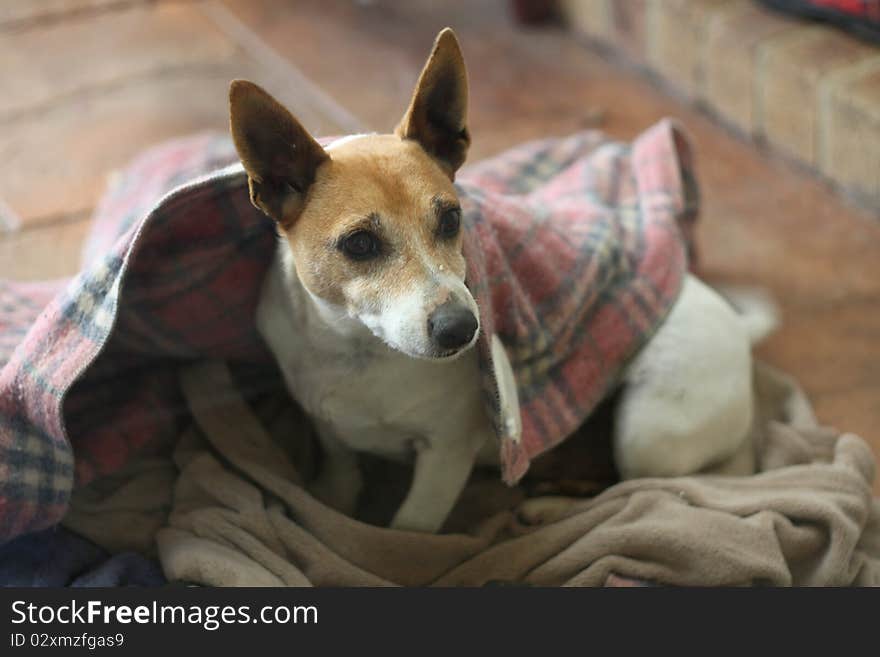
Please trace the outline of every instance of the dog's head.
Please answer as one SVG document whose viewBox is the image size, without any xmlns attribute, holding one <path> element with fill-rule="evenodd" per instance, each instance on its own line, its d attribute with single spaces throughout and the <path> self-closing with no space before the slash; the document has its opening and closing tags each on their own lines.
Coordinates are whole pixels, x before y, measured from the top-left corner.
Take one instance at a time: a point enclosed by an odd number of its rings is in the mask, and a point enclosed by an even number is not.
<svg viewBox="0 0 880 657">
<path fill-rule="evenodd" d="M 299 281 L 328 316 L 342 322 L 359 321 L 390 346 L 412 357 L 447 359 L 474 345 L 479 329 L 477 304 L 464 284 L 465 262 L 462 253 L 461 209 L 452 183 L 455 172 L 465 159 L 470 140 L 466 125 L 467 83 L 464 62 L 454 33 L 447 28 L 439 34 L 403 118 L 392 135 L 365 135 L 343 139 L 324 150 L 284 107 L 258 86 L 246 81 L 233 81 L 230 92 L 231 128 L 235 145 L 248 176 L 252 203 L 276 221 L 291 247 Z"/>
</svg>

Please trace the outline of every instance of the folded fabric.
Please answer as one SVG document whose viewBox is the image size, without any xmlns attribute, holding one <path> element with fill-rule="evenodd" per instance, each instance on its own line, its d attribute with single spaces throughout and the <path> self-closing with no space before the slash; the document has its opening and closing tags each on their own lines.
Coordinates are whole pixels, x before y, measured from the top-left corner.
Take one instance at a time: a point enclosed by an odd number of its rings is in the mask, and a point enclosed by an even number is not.
<svg viewBox="0 0 880 657">
<path fill-rule="evenodd" d="M 528 584 L 533 585 L 623 585 L 641 582 L 688 585 L 880 585 L 880 501 L 872 499 L 873 455 L 862 439 L 815 426 L 807 401 L 789 378 L 759 363 L 754 373 L 760 409 L 748 449 L 754 449 L 760 473 L 747 477 L 710 474 L 672 479 L 647 479 L 618 483 L 593 498 L 527 495 L 525 487 L 507 488 L 492 473 L 477 473 L 462 495 L 442 535 L 398 531 L 363 522 L 364 504 L 357 520 L 338 513 L 312 498 L 302 485 L 314 474 L 314 442 L 307 420 L 281 395 L 269 394 L 253 405 L 245 403 L 228 368 L 221 362 L 203 362 L 182 371 L 182 389 L 196 421 L 184 433 L 173 456 L 180 474 L 166 491 L 172 500 L 165 526 L 154 534 L 162 567 L 168 578 L 216 586 L 327 586 Z M 128 515 L 117 514 L 110 494 L 107 513 L 76 521 L 78 530 L 121 546 L 130 536 L 135 500 L 129 498 Z M 386 471 L 366 480 L 388 518 L 410 476 L 404 471 Z M 155 495 L 143 497 L 146 525 L 152 522 Z"/>
</svg>

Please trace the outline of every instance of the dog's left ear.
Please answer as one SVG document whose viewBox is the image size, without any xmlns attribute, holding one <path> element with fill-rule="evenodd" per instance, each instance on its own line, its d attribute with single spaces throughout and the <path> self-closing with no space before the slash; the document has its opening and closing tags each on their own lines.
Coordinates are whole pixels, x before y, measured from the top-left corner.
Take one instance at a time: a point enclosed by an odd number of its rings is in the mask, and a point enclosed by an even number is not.
<svg viewBox="0 0 880 657">
<path fill-rule="evenodd" d="M 329 159 L 328 155 L 286 108 L 258 85 L 244 80 L 234 80 L 230 87 L 230 125 L 234 144 L 248 176 L 251 202 L 285 228 L 291 227 L 302 211 L 308 190 L 314 181 L 318 167 Z"/>
<path fill-rule="evenodd" d="M 468 89 L 466 69 L 460 47 L 453 31 L 449 28 L 444 28 L 437 37 L 433 49 L 422 71 L 408 109 L 395 131 L 400 138 L 416 140 L 441 166 L 451 178 L 465 160 L 470 141 L 470 137 L 466 123 Z"/>
</svg>

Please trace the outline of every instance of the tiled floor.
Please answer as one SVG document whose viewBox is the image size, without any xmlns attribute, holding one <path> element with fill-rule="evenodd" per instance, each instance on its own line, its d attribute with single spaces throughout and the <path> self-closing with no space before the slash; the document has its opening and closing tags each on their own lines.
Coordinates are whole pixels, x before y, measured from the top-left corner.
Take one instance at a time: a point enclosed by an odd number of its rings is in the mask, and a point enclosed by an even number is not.
<svg viewBox="0 0 880 657">
<path fill-rule="evenodd" d="M 758 350 L 763 358 L 797 375 L 811 395 L 821 421 L 864 435 L 880 451 L 880 222 L 847 205 L 812 177 L 732 136 L 698 112 L 662 94 L 647 81 L 590 53 L 556 27 L 527 32 L 510 23 L 503 0 L 476 3 L 378 0 L 227 0 L 210 3 L 133 0 L 71 0 L 33 3 L 16 0 L 0 8 L 0 78 L 7 82 L 0 104 L 0 157 L 5 162 L 0 197 L 19 217 L 21 227 L 4 233 L 0 217 L 0 276 L 33 279 L 68 275 L 76 270 L 80 242 L 88 228 L 88 217 L 109 174 L 145 145 L 194 130 L 226 130 L 226 86 L 233 77 L 247 77 L 267 86 L 317 134 L 390 129 L 399 117 L 436 30 L 448 23 L 457 29 L 470 69 L 473 160 L 527 138 L 569 132 L 597 124 L 615 136 L 630 137 L 665 115 L 681 118 L 694 138 L 705 199 L 700 241 L 706 273 L 711 280 L 762 284 L 771 290 L 783 309 L 785 326 Z"/>
</svg>

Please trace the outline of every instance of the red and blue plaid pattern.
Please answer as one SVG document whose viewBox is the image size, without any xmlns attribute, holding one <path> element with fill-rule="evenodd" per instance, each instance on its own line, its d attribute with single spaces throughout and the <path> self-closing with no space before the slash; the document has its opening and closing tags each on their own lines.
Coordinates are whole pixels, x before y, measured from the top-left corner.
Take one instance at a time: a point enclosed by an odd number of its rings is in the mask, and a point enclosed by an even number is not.
<svg viewBox="0 0 880 657">
<path fill-rule="evenodd" d="M 190 420 L 177 385 L 177 368 L 197 358 L 223 358 L 249 369 L 253 380 L 279 381 L 272 359 L 255 331 L 253 319 L 262 280 L 274 252 L 275 226 L 249 204 L 245 177 L 239 168 L 215 170 L 236 160 L 228 138 L 202 136 L 173 142 L 148 152 L 128 169 L 99 207 L 83 271 L 65 285 L 1 283 L 0 292 L 0 542 L 59 522 L 73 487 L 117 470 L 134 456 L 167 449 Z M 521 476 L 532 457 L 562 440 L 581 423 L 614 382 L 627 358 L 644 344 L 676 298 L 684 273 L 689 231 L 695 215 L 690 156 L 679 129 L 663 121 L 630 145 L 610 142 L 597 131 L 527 144 L 463 171 L 457 182 L 465 217 L 468 282 L 480 305 L 485 335 L 480 344 L 490 411 L 497 416 L 497 394 L 487 337 L 497 334 L 504 343 L 517 379 L 522 409 L 522 438 L 514 441 L 499 421 L 508 482 Z"/>
</svg>

